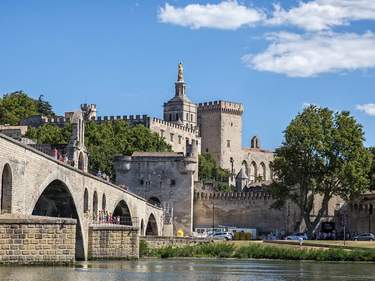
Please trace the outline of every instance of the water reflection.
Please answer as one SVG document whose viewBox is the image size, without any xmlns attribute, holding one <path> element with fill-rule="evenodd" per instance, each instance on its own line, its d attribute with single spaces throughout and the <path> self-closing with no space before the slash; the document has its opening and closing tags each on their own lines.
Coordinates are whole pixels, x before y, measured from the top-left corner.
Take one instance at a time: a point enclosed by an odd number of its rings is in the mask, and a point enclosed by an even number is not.
<svg viewBox="0 0 375 281">
<path fill-rule="evenodd" d="M 36 281 L 49 281 L 53 280 L 72 281 L 106 281 L 129 280 L 142 281 L 146 280 L 155 281 L 189 280 L 194 281 L 236 281 L 261 280 L 274 281 L 317 280 L 321 281 L 338 280 L 375 280 L 375 264 L 365 263 L 328 263 L 306 262 L 250 260 L 194 260 L 190 259 L 170 260 L 165 260 L 149 259 L 151 260 L 127 261 L 89 262 L 79 263 L 72 267 L 38 267 L 8 266 L 0 267 L 0 281 L 16 281 L 23 280 Z"/>
</svg>

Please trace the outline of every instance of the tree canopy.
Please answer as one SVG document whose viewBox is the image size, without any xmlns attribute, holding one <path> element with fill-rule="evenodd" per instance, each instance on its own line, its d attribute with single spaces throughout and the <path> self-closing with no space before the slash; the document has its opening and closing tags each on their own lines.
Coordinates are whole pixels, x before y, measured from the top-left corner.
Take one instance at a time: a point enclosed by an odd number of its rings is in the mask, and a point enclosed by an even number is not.
<svg viewBox="0 0 375 281">
<path fill-rule="evenodd" d="M 374 191 L 375 189 L 375 147 L 370 147 L 369 150 L 371 154 L 372 158 L 372 162 L 369 175 L 370 183 L 370 190 Z"/>
<path fill-rule="evenodd" d="M 17 91 L 4 95 L 0 100 L 0 124 L 18 125 L 21 120 L 30 117 L 34 115 L 40 115 L 51 116 L 55 114 L 52 110 L 52 106 L 48 102 L 43 99 L 43 94 L 37 100 L 30 97 L 22 91 Z"/>
<path fill-rule="evenodd" d="M 153 151 L 157 152 L 170 151 L 171 147 L 158 135 L 142 125 L 131 126 L 125 121 L 117 120 L 115 121 L 98 124 L 91 122 L 86 123 L 85 138 L 86 145 L 89 152 L 89 168 L 94 171 L 101 170 L 108 174 L 113 174 L 113 158 L 116 154 L 129 155 L 136 151 Z"/>
<path fill-rule="evenodd" d="M 97 124 L 91 121 L 85 124 L 85 142 L 89 155 L 89 168 L 92 172 L 100 170 L 109 175 L 113 175 L 113 158 L 116 154 L 129 155 L 136 151 L 170 151 L 170 146 L 157 134 L 152 132 L 147 128 L 142 125 L 134 126 L 130 126 L 126 121 L 120 120 L 116 120 Z M 37 141 L 37 143 L 52 144 L 66 144 L 70 141 L 72 130 L 72 126 L 68 123 L 63 129 L 51 124 L 47 124 L 37 128 L 29 128 L 26 136 Z"/>
<path fill-rule="evenodd" d="M 203 181 L 209 181 L 214 183 L 215 188 L 219 191 L 231 191 L 228 182 L 229 177 L 230 173 L 226 170 L 221 168 L 216 162 L 212 155 L 208 153 L 204 153 L 199 155 L 198 164 L 198 169 L 199 179 Z"/>
<path fill-rule="evenodd" d="M 328 209 L 328 204 L 333 196 L 339 196 L 348 201 L 369 188 L 369 181 L 368 177 L 371 161 L 371 157 L 364 145 L 364 134 L 361 125 L 347 112 L 334 112 L 326 108 L 311 106 L 306 108 L 291 121 L 284 133 L 284 141 L 281 147 L 276 150 L 276 155 L 272 168 L 276 179 L 274 185 L 274 196 L 277 200 L 274 206 L 279 208 L 287 200 L 294 202 L 299 208 L 307 229 L 308 235 L 311 236 L 313 232 Z M 318 196 L 322 199 L 318 208 L 318 212 L 315 217 L 310 216 L 314 207 L 317 203 Z"/>
</svg>

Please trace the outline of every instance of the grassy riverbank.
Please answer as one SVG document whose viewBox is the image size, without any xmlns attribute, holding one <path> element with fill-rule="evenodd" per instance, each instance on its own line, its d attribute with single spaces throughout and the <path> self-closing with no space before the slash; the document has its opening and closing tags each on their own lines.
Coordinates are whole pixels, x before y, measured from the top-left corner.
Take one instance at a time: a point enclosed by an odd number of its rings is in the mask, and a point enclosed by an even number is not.
<svg viewBox="0 0 375 281">
<path fill-rule="evenodd" d="M 304 260 L 329 261 L 368 261 L 375 262 L 375 251 L 357 250 L 335 249 L 326 249 L 304 248 L 276 246 L 265 245 L 260 243 L 250 243 L 247 245 L 238 246 L 228 243 L 209 243 L 190 246 L 173 247 L 171 246 L 165 247 L 158 249 L 149 249 L 144 242 L 140 246 L 141 255 L 145 256 L 163 258 L 188 257 L 230 258 L 243 258 L 266 259 Z"/>
</svg>

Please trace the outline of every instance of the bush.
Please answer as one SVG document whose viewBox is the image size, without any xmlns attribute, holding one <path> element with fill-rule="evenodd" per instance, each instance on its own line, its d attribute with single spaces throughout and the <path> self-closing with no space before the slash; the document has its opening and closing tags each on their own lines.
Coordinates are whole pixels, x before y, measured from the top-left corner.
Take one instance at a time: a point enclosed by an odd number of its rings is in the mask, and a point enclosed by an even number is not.
<svg viewBox="0 0 375 281">
<path fill-rule="evenodd" d="M 233 239 L 236 240 L 250 240 L 252 239 L 252 235 L 251 233 L 241 232 L 235 232 L 234 235 Z"/>
<path fill-rule="evenodd" d="M 139 245 L 139 255 L 140 257 L 147 256 L 150 254 L 150 250 L 146 241 L 142 240 L 140 240 Z"/>
<path fill-rule="evenodd" d="M 191 246 L 175 247 L 170 246 L 152 250 L 148 252 L 149 255 L 162 258 L 183 257 L 208 257 L 229 258 L 233 257 L 238 258 L 269 259 L 300 260 L 333 261 L 375 261 L 375 251 L 354 250 L 354 251 L 339 249 L 313 249 L 303 248 L 303 249 L 284 246 L 271 246 L 259 244 L 251 244 L 246 246 L 235 248 L 234 244 L 228 243 L 205 243 Z"/>
</svg>

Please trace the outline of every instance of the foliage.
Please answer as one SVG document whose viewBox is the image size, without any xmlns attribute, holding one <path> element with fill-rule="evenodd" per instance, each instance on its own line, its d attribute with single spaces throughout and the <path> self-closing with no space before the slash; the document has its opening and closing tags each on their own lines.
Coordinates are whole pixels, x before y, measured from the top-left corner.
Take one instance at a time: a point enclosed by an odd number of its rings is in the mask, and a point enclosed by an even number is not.
<svg viewBox="0 0 375 281">
<path fill-rule="evenodd" d="M 44 100 L 44 95 L 40 95 L 37 101 L 36 100 L 37 105 L 37 109 L 38 113 L 44 116 L 55 116 L 55 113 L 53 112 L 51 104 L 47 101 Z"/>
<path fill-rule="evenodd" d="M 66 124 L 66 126 L 62 128 L 60 128 L 52 124 L 46 124 L 38 128 L 35 128 L 29 127 L 25 137 L 27 137 L 36 141 L 40 144 L 65 144 L 69 143 L 71 136 L 72 131 L 72 127 L 71 124 Z"/>
<path fill-rule="evenodd" d="M 46 101 L 43 100 L 43 96 L 40 96 L 38 100 L 28 97 L 27 94 L 22 91 L 17 91 L 12 93 L 6 94 L 0 100 L 0 124 L 18 125 L 20 121 L 26 118 L 36 115 L 54 115 L 51 105 Z"/>
<path fill-rule="evenodd" d="M 333 113 L 330 109 L 310 106 L 293 119 L 285 131 L 284 141 L 281 147 L 276 150 L 276 155 L 272 168 L 277 180 L 274 184 L 274 196 L 277 200 L 274 207 L 280 207 L 288 199 L 292 200 L 300 209 L 310 237 L 323 216 L 327 212 L 329 200 L 334 196 L 339 196 L 346 200 L 354 197 L 368 188 L 368 176 L 370 164 L 370 155 L 363 145 L 364 135 L 361 125 L 347 112 Z M 315 217 L 310 216 L 313 207 L 317 200 L 317 196 L 321 196 L 322 202 Z"/>
<path fill-rule="evenodd" d="M 88 150 L 90 160 L 89 163 L 89 168 L 92 172 L 100 170 L 109 175 L 113 175 L 113 158 L 116 154 L 129 155 L 136 151 L 170 151 L 170 146 L 161 139 L 158 134 L 152 132 L 147 128 L 142 125 L 134 126 L 129 126 L 127 122 L 122 120 L 115 121 L 98 124 L 91 122 L 86 123 L 85 130 L 85 143 Z M 51 124 L 47 124 L 37 128 L 29 128 L 26 137 L 37 140 L 37 143 L 58 144 L 66 144 L 70 141 L 72 130 L 71 124 L 67 124 L 63 129 Z"/>
<path fill-rule="evenodd" d="M 188 245 L 179 247 L 169 246 L 151 250 L 149 255 L 163 258 L 182 257 L 213 257 L 228 258 L 232 257 L 234 252 L 234 248 L 235 248 L 233 244 L 219 243 L 203 243 L 196 245 L 192 246 Z"/>
<path fill-rule="evenodd" d="M 206 243 L 190 246 L 190 245 L 178 247 L 168 246 L 157 249 L 153 249 L 148 251 L 149 256 L 164 258 L 185 257 L 237 258 L 270 259 L 299 260 L 333 261 L 375 261 L 375 252 L 368 250 L 356 250 L 334 249 L 320 249 L 304 248 L 284 246 L 270 246 L 257 243 L 249 243 L 248 245 L 236 247 L 230 243 Z"/>
<path fill-rule="evenodd" d="M 208 153 L 204 153 L 199 156 L 199 179 L 203 181 L 208 181 L 213 182 L 217 190 L 223 192 L 227 191 L 231 191 L 231 187 L 229 186 L 228 181 L 230 175 L 229 171 L 221 168 L 216 162 L 212 155 Z"/>
<path fill-rule="evenodd" d="M 129 155 L 136 151 L 153 151 L 157 152 L 170 151 L 171 149 L 160 136 L 142 125 L 130 126 L 126 121 L 120 120 L 98 124 L 91 122 L 86 123 L 85 139 L 90 158 L 90 169 L 95 171 L 100 170 L 108 174 L 112 174 L 113 168 L 113 157 L 118 154 Z"/>
<path fill-rule="evenodd" d="M 142 240 L 140 240 L 139 243 L 139 255 L 140 257 L 147 256 L 150 254 L 150 249 L 146 241 Z"/>
<path fill-rule="evenodd" d="M 235 234 L 234 232 L 234 236 L 233 239 L 236 240 L 251 240 L 252 238 L 252 234 L 247 232 L 236 232 Z"/>
</svg>

